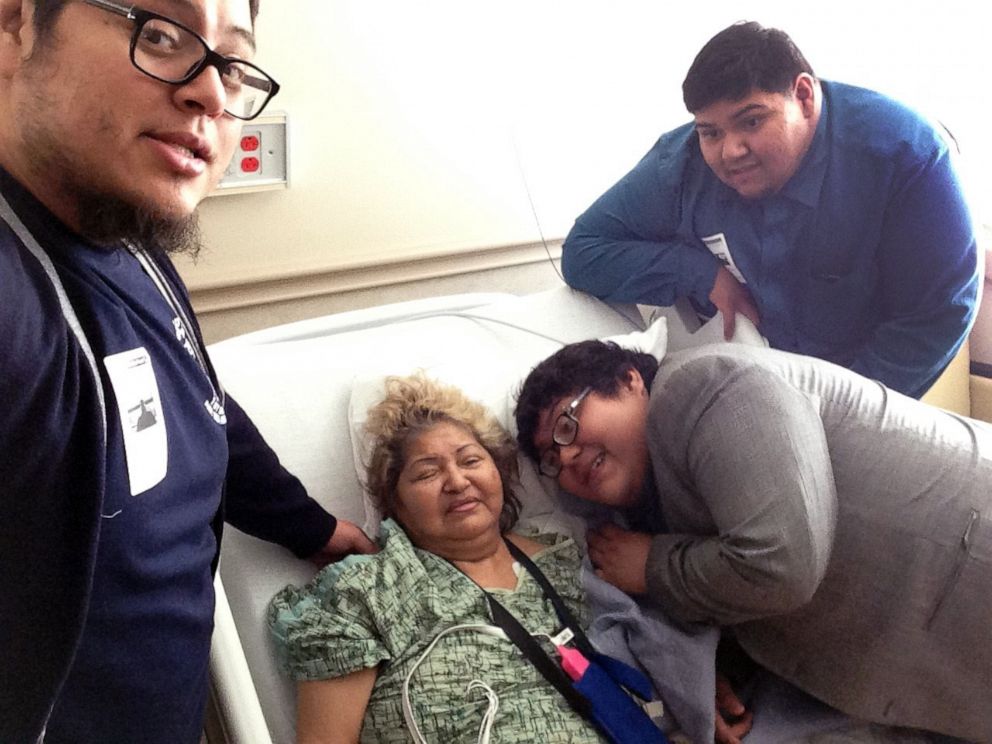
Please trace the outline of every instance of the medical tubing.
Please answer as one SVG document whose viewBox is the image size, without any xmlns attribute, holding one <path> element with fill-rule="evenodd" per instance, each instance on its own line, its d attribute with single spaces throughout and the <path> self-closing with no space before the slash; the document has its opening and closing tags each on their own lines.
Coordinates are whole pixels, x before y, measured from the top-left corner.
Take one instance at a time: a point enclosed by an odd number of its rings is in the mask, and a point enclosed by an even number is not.
<svg viewBox="0 0 992 744">
<path fill-rule="evenodd" d="M 402 707 L 405 723 L 415 744 L 428 744 L 417 725 L 410 700 L 409 689 L 410 682 L 415 672 L 441 639 L 451 633 L 458 631 L 473 631 L 501 638 L 507 639 L 506 633 L 501 628 L 486 624 L 477 623 L 455 625 L 438 633 L 418 658 L 408 673 L 404 681 L 401 695 Z M 488 744 L 489 738 L 496 712 L 498 708 L 498 696 L 489 686 L 478 680 L 473 680 L 466 690 L 471 690 L 477 683 L 486 689 L 489 703 L 480 728 L 479 744 Z"/>
<path fill-rule="evenodd" d="M 479 744 L 489 744 L 491 737 L 492 728 L 499 705 L 499 700 L 498 696 L 490 686 L 481 680 L 475 679 L 470 682 L 465 691 L 470 692 L 475 689 L 483 689 L 489 702 L 487 709 L 480 726 L 479 738 L 478 739 Z"/>
<path fill-rule="evenodd" d="M 503 326 L 541 338 L 562 346 L 567 345 L 566 341 L 530 328 L 524 327 L 512 322 L 477 314 L 467 312 L 445 311 L 436 312 L 431 311 L 397 319 L 389 323 L 394 324 L 399 324 L 431 318 L 446 317 L 452 317 L 485 322 Z M 633 330 L 639 331 L 645 330 L 629 317 L 607 303 L 608 308 L 628 322 Z"/>
<path fill-rule="evenodd" d="M 510 140 L 514 153 L 518 170 L 524 189 L 538 232 L 540 239 L 550 263 L 555 272 L 562 281 L 565 281 L 561 271 L 555 263 L 551 255 L 550 249 L 546 240 L 541 222 L 531 190 L 515 136 L 514 136 L 512 126 L 510 129 Z"/>
</svg>

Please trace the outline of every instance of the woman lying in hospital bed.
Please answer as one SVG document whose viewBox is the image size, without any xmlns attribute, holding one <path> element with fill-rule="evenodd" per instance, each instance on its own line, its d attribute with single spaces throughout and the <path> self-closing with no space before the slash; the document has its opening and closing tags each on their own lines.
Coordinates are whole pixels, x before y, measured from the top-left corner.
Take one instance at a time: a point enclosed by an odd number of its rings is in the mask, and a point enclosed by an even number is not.
<svg viewBox="0 0 992 744">
<path fill-rule="evenodd" d="M 368 490 L 386 517 L 379 555 L 352 557 L 326 568 L 305 588 L 288 587 L 273 599 L 269 618 L 284 667 L 298 682 L 298 742 L 444 742 L 487 741 L 490 728 L 499 742 L 610 742 L 596 721 L 624 706 L 615 700 L 585 717 L 565 701 L 570 678 L 593 679 L 584 665 L 591 651 L 580 657 L 561 629 L 568 625 L 581 639 L 587 617 L 580 577 L 580 552 L 572 538 L 543 534 L 526 536 L 512 531 L 521 507 L 510 489 L 517 472 L 516 449 L 511 437 L 482 405 L 469 401 L 459 390 L 419 376 L 388 379 L 386 398 L 370 411 L 365 427 L 375 440 L 366 473 Z M 538 641 L 536 653 L 550 659 L 565 687 L 557 689 L 503 633 L 513 634 L 513 620 L 498 619 L 501 606 L 527 630 L 523 634 Z M 622 726 L 635 726 L 622 741 L 663 742 L 665 738 L 638 706 L 623 714 Z M 553 647 L 568 643 L 572 663 L 564 677 Z M 628 695 L 606 679 L 607 694 Z"/>
</svg>

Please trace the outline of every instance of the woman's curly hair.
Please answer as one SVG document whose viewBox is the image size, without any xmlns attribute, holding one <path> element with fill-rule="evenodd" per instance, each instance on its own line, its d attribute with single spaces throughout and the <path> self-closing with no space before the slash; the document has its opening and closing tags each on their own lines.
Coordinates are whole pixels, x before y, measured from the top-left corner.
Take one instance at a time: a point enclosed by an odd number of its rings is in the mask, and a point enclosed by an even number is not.
<svg viewBox="0 0 992 744">
<path fill-rule="evenodd" d="M 430 379 L 422 371 L 410 376 L 386 378 L 386 397 L 370 409 L 364 428 L 366 435 L 373 441 L 371 455 L 366 465 L 365 488 L 383 516 L 394 517 L 399 477 L 405 463 L 404 456 L 407 442 L 441 422 L 450 422 L 463 428 L 472 435 L 493 459 L 502 480 L 503 504 L 499 525 L 501 532 L 506 532 L 514 526 L 520 514 L 520 502 L 511 490 L 518 477 L 517 447 L 512 437 L 485 406 L 470 399 L 458 388 Z"/>
</svg>

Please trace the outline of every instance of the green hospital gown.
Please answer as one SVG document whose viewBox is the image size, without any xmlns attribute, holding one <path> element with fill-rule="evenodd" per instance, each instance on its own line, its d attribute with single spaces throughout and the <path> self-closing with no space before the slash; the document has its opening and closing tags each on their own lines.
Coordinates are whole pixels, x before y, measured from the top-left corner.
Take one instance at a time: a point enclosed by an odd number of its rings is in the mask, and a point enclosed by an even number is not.
<svg viewBox="0 0 992 744">
<path fill-rule="evenodd" d="M 397 524 L 388 519 L 383 525 L 385 545 L 377 556 L 355 556 L 323 569 L 305 588 L 287 587 L 272 600 L 268 617 L 284 670 L 297 681 L 328 679 L 378 665 L 379 671 L 365 715 L 360 742 L 411 742 L 404 722 L 401 699 L 403 681 L 422 653 L 439 632 L 461 623 L 492 623 L 480 588 L 443 559 L 414 547 Z M 414 673 L 409 688 L 415 720 L 429 743 L 476 742 L 489 702 L 483 689 L 466 690 L 473 680 L 483 681 L 500 699 L 490 740 L 494 743 L 580 743 L 604 741 L 592 725 L 573 712 L 561 696 L 509 641 L 466 629 L 445 635 Z M 581 622 L 585 622 L 579 573 L 580 557 L 576 544 L 566 537 L 538 535 L 532 538 L 547 545 L 532 558 Z M 533 633 L 555 634 L 561 627 L 554 610 L 530 575 L 522 570 L 515 590 L 494 589 L 491 593 Z"/>
</svg>

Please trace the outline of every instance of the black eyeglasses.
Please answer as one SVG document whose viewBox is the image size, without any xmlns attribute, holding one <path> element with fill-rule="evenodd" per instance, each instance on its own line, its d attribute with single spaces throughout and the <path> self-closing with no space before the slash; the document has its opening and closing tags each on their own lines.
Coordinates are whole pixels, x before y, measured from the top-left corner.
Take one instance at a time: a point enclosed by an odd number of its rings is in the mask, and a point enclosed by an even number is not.
<svg viewBox="0 0 992 744">
<path fill-rule="evenodd" d="M 135 23 L 130 45 L 130 60 L 137 69 L 152 78 L 170 84 L 181 85 L 190 82 L 210 65 L 217 69 L 226 92 L 227 104 L 224 112 L 238 119 L 251 120 L 259 115 L 280 87 L 276 81 L 258 67 L 246 61 L 221 55 L 209 48 L 206 41 L 194 31 L 171 19 L 134 6 L 127 6 L 106 0 L 83 0 L 88 4 L 125 17 Z"/>
<path fill-rule="evenodd" d="M 592 386 L 583 389 L 556 418 L 552 431 L 552 439 L 553 445 L 542 453 L 539 464 L 539 472 L 548 477 L 557 478 L 562 469 L 560 453 L 560 447 L 572 444 L 577 436 L 579 424 L 576 414 L 578 407 L 587 395 L 592 391 Z"/>
</svg>

